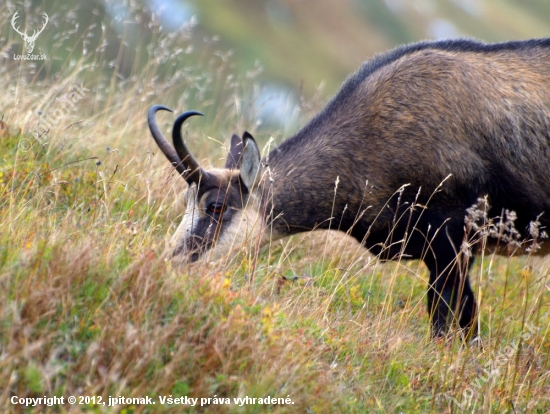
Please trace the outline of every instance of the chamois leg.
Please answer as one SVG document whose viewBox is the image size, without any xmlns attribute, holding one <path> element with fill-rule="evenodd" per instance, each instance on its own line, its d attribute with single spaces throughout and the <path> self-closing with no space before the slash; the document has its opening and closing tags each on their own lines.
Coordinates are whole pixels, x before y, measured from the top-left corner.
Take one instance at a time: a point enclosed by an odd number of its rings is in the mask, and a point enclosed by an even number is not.
<svg viewBox="0 0 550 414">
<path fill-rule="evenodd" d="M 466 336 L 475 335 L 477 331 L 476 313 L 477 309 L 473 292 L 468 277 L 472 261 L 461 255 L 460 260 L 456 259 L 454 249 L 446 249 L 447 251 L 439 251 L 434 259 L 426 261 L 430 271 L 430 285 L 428 289 L 428 309 L 431 319 L 431 331 L 433 337 L 441 337 L 447 333 L 452 323 L 456 321 Z"/>
</svg>

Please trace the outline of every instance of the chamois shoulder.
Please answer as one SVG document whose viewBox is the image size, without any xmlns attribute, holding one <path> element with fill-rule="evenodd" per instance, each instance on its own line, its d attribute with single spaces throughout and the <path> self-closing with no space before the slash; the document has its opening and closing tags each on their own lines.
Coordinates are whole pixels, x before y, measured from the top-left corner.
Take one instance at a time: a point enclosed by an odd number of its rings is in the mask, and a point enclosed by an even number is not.
<svg viewBox="0 0 550 414">
<path fill-rule="evenodd" d="M 409 71 L 412 67 L 425 74 L 430 72 L 430 64 L 434 71 L 445 62 L 448 66 L 451 61 L 458 62 L 462 60 L 465 65 L 479 59 L 481 54 L 485 54 L 489 58 L 495 58 L 504 56 L 505 63 L 501 65 L 504 72 L 509 65 L 515 66 L 510 56 L 522 56 L 527 60 L 540 60 L 533 66 L 541 67 L 540 55 L 550 56 L 550 38 L 513 41 L 491 44 L 469 39 L 457 39 L 437 41 L 427 41 L 405 45 L 375 56 L 368 60 L 353 74 L 344 81 L 339 91 L 326 105 L 322 111 L 313 118 L 293 137 L 282 144 L 278 150 L 284 153 L 294 152 L 307 140 L 318 139 L 323 133 L 327 127 L 333 131 L 335 124 L 341 124 L 358 112 L 353 110 L 358 105 L 364 108 L 371 100 L 368 93 L 360 92 L 366 83 L 372 82 L 370 90 L 376 90 L 377 78 L 390 66 L 395 67 L 400 66 L 402 71 Z M 390 81 L 395 82 L 399 77 L 389 76 Z M 405 77 L 412 77 L 413 73 L 407 72 Z M 357 100 L 358 92 L 362 98 Z"/>
<path fill-rule="evenodd" d="M 489 54 L 509 51 L 510 52 L 514 51 L 519 53 L 530 51 L 535 48 L 541 48 L 550 49 L 550 38 L 544 38 L 521 41 L 513 41 L 491 44 L 487 44 L 476 40 L 468 39 L 455 39 L 436 41 L 427 41 L 415 43 L 398 47 L 388 52 L 375 55 L 372 59 L 368 60 L 360 67 L 358 71 L 348 77 L 344 82 L 338 95 L 350 93 L 361 84 L 364 80 L 377 71 L 407 55 L 426 50 L 444 51 L 448 52 L 477 54 L 484 53 Z"/>
</svg>

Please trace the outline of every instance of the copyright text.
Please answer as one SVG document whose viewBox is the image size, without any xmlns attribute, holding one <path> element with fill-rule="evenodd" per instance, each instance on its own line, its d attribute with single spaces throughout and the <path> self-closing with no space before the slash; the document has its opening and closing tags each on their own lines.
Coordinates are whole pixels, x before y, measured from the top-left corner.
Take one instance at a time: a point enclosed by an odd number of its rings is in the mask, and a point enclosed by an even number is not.
<svg viewBox="0 0 550 414">
<path fill-rule="evenodd" d="M 46 396 L 35 398 L 12 396 L 10 400 L 12 405 L 22 405 L 31 407 L 40 406 L 50 406 L 63 405 L 67 403 L 71 405 L 100 405 L 112 407 L 126 405 L 154 405 L 158 403 L 161 405 L 180 405 L 193 406 L 228 405 L 244 406 L 245 405 L 283 405 L 294 404 L 289 395 L 284 398 L 280 398 L 268 396 L 257 398 L 247 396 L 231 398 L 214 396 L 210 397 L 201 397 L 177 396 L 170 395 L 166 396 L 158 396 L 152 397 L 148 396 L 140 397 L 110 396 L 104 398 L 101 396 L 70 396 L 66 398 L 63 396 L 46 397 Z"/>
</svg>

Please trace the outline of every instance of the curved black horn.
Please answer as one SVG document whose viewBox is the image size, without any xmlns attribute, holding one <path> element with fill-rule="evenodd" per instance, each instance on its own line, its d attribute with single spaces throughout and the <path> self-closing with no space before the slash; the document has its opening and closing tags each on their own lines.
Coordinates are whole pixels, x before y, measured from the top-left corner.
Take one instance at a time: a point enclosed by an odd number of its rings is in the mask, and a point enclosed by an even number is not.
<svg viewBox="0 0 550 414">
<path fill-rule="evenodd" d="M 203 114 L 197 111 L 187 111 L 178 116 L 173 127 L 172 136 L 175 150 L 185 166 L 186 170 L 183 176 L 189 184 L 196 183 L 198 185 L 201 180 L 207 180 L 208 174 L 200 166 L 193 156 L 191 154 L 183 141 L 181 134 L 181 127 L 187 118 L 196 115 L 204 116 Z"/>
<path fill-rule="evenodd" d="M 154 105 L 149 109 L 148 114 L 148 123 L 151 133 L 157 144 L 160 149 L 180 174 L 184 176 L 186 172 L 181 160 L 177 153 L 172 146 L 164 136 L 160 130 L 156 122 L 155 115 L 158 110 L 165 110 L 170 112 L 174 112 L 170 108 L 160 105 Z"/>
</svg>

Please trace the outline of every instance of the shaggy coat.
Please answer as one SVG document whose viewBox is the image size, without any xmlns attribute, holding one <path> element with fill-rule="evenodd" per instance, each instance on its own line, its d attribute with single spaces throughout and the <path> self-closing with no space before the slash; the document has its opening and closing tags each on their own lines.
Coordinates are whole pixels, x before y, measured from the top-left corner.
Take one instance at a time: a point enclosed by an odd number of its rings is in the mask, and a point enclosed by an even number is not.
<svg viewBox="0 0 550 414">
<path fill-rule="evenodd" d="M 426 42 L 405 46 L 375 57 L 345 81 L 341 89 L 325 108 L 296 134 L 282 143 L 260 161 L 258 147 L 248 132 L 240 139 L 233 137 L 226 169 L 199 173 L 193 167 L 191 206 L 183 220 L 176 253 L 185 252 L 193 261 L 208 250 L 224 255 L 237 237 L 240 243 L 251 236 L 261 243 L 305 231 L 331 228 L 347 232 L 384 261 L 399 258 L 422 259 L 429 268 L 428 306 L 434 336 L 444 335 L 453 319 L 464 329 L 475 332 L 476 303 L 467 275 L 477 249 L 469 248 L 478 240 L 480 225 L 485 223 L 493 236 L 499 234 L 498 222 L 506 219 L 505 210 L 515 211 L 517 235 L 500 233 L 501 240 L 494 239 L 493 244 L 505 244 L 502 239 L 512 239 L 517 253 L 534 242 L 520 245 L 519 241 L 533 239 L 533 221 L 542 230 L 550 225 L 550 38 L 494 44 L 465 40 Z M 484 223 L 475 222 L 467 210 L 476 205 L 482 210 Z M 543 243 L 540 252 L 548 252 L 547 244 Z M 180 153 L 180 160 L 189 157 L 188 153 Z M 173 140 L 176 144 L 180 124 Z"/>
</svg>

